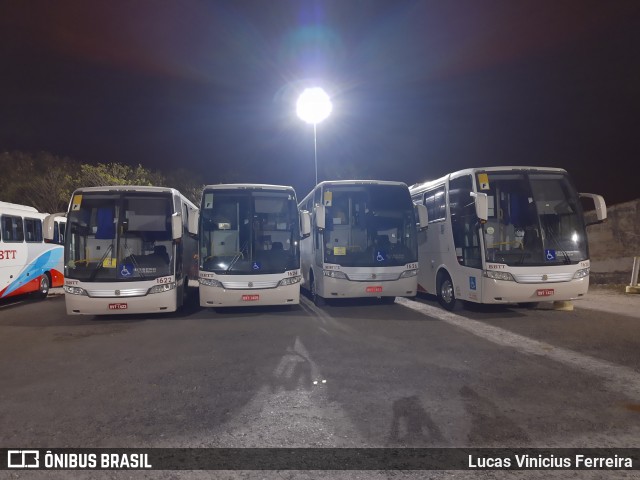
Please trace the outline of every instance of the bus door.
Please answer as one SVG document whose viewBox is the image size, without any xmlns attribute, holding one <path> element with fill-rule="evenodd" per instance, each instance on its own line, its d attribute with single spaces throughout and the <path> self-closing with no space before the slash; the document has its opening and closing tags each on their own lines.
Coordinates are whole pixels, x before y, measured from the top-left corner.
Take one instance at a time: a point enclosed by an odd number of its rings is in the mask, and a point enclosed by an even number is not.
<svg viewBox="0 0 640 480">
<path fill-rule="evenodd" d="M 482 297 L 482 258 L 479 237 L 479 223 L 475 211 L 474 197 L 470 194 L 473 190 L 471 175 L 466 175 L 449 180 L 449 201 L 451 220 L 451 227 L 457 265 L 452 273 L 456 297 L 464 300 L 481 301 Z"/>
</svg>

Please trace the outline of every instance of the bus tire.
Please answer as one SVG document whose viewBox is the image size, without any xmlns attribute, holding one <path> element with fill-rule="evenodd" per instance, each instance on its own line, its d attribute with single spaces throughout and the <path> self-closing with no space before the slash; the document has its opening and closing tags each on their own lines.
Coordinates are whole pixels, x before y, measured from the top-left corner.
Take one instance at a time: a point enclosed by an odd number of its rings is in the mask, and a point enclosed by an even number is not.
<svg viewBox="0 0 640 480">
<path fill-rule="evenodd" d="M 40 276 L 39 285 L 39 289 L 37 295 L 40 298 L 46 298 L 49 292 L 50 286 L 51 283 L 47 272 Z"/>
<path fill-rule="evenodd" d="M 321 307 L 325 306 L 326 303 L 324 298 L 319 295 L 318 294 L 316 288 L 316 283 L 314 278 L 312 274 L 310 281 L 311 285 L 310 284 L 311 297 L 313 302 L 317 307 Z"/>
<path fill-rule="evenodd" d="M 444 271 L 439 277 L 437 288 L 437 295 L 438 301 L 443 308 L 449 311 L 451 311 L 455 308 L 456 304 L 456 299 L 454 291 L 454 286 L 449 274 Z"/>
<path fill-rule="evenodd" d="M 381 297 L 381 299 L 380 299 L 382 304 L 394 304 L 395 302 L 396 297 L 394 296 L 384 296 L 386 297 Z"/>
</svg>

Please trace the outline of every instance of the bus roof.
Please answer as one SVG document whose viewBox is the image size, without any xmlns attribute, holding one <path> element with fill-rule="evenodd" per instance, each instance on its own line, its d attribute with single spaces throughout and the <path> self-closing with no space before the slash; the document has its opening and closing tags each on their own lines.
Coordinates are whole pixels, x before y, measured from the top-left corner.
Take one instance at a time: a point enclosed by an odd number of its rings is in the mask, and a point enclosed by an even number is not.
<svg viewBox="0 0 640 480">
<path fill-rule="evenodd" d="M 73 193 L 90 192 L 154 192 L 163 193 L 165 192 L 180 193 L 178 190 L 168 187 L 147 186 L 127 185 L 116 185 L 112 186 L 107 186 L 85 187 L 76 189 Z"/>
<path fill-rule="evenodd" d="M 270 190 L 295 191 L 292 186 L 277 185 L 263 184 L 215 184 L 213 185 L 208 185 L 204 187 L 204 190 L 219 190 L 223 189 L 230 190 L 234 189 L 241 190 L 249 190 L 253 189 L 258 190 Z"/>
<path fill-rule="evenodd" d="M 492 167 L 479 167 L 460 170 L 449 173 L 437 179 L 417 183 L 409 187 L 413 192 L 421 189 L 430 187 L 444 182 L 449 178 L 453 178 L 464 175 L 472 175 L 478 172 L 512 171 L 531 171 L 546 172 L 567 173 L 565 169 L 554 167 L 526 166 L 494 166 Z"/>
<path fill-rule="evenodd" d="M 0 209 L 4 212 L 10 210 L 18 210 L 24 212 L 39 212 L 36 208 L 29 206 L 0 201 Z"/>
<path fill-rule="evenodd" d="M 332 185 L 390 185 L 407 186 L 405 183 L 397 181 L 370 180 L 369 180 L 329 180 L 320 182 L 317 186 Z"/>
<path fill-rule="evenodd" d="M 72 195 L 79 194 L 90 192 L 111 192 L 115 193 L 130 192 L 153 193 L 169 193 L 180 196 L 184 202 L 194 209 L 199 208 L 179 191 L 170 187 L 147 186 L 127 185 L 115 185 L 113 186 L 107 186 L 85 187 L 76 189 Z"/>
</svg>

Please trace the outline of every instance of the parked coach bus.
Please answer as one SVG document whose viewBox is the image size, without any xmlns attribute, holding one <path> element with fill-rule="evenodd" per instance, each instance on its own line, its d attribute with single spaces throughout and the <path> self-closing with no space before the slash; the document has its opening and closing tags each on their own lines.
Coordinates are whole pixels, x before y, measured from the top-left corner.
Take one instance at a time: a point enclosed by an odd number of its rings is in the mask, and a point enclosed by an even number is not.
<svg viewBox="0 0 640 480">
<path fill-rule="evenodd" d="M 46 297 L 51 287 L 59 287 L 63 285 L 63 252 L 62 241 L 64 234 L 64 218 L 57 217 L 53 219 L 53 223 L 56 227 L 57 236 L 53 237 L 51 242 L 45 243 L 43 236 L 43 219 L 48 215 L 39 212 L 33 207 L 4 202 L 0 202 L 0 299 L 27 293 L 37 292 L 42 297 Z"/>
<path fill-rule="evenodd" d="M 299 209 L 312 212 L 312 236 L 302 242 L 302 270 L 305 288 L 309 290 L 316 305 L 323 305 L 326 298 L 380 297 L 383 302 L 393 303 L 396 296 L 416 296 L 418 267 L 416 214 L 407 185 L 399 182 L 354 180 L 350 181 L 325 181 L 317 185 L 299 204 Z M 426 227 L 426 208 L 418 207 L 420 227 Z"/>
<path fill-rule="evenodd" d="M 223 184 L 206 186 L 203 190 L 199 224 L 200 260 L 199 278 L 200 305 L 206 307 L 261 305 L 294 305 L 299 303 L 300 285 L 300 239 L 310 233 L 309 215 L 298 211 L 295 191 L 292 187 L 284 186 L 252 184 Z"/>
<path fill-rule="evenodd" d="M 78 189 L 73 193 L 68 210 L 64 260 L 66 309 L 68 314 L 114 314 L 168 312 L 176 311 L 185 301 L 190 277 L 195 284 L 197 272 L 196 206 L 176 190 L 170 188 L 137 186 L 104 186 Z M 189 219 L 193 222 L 189 229 Z"/>
<path fill-rule="evenodd" d="M 469 302 L 494 304 L 515 303 L 534 305 L 540 300 L 564 301 L 583 297 L 588 291 L 590 264 L 586 231 L 580 197 L 587 197 L 594 201 L 598 224 L 606 219 L 606 206 L 602 196 L 577 193 L 567 172 L 558 168 L 524 167 L 491 167 L 468 169 L 451 173 L 437 180 L 414 185 L 410 189 L 413 201 L 428 208 L 429 226 L 426 235 L 421 236 L 418 249 L 421 268 L 418 277 L 420 291 L 435 294 L 443 307 L 452 310 L 458 299 Z"/>
</svg>

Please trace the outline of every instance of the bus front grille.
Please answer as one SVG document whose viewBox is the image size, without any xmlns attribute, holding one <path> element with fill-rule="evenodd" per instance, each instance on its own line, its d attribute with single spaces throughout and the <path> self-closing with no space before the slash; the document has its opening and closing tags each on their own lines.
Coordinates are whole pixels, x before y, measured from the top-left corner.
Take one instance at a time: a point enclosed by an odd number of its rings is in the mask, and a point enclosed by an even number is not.
<svg viewBox="0 0 640 480">
<path fill-rule="evenodd" d="M 273 281 L 249 281 L 221 282 L 225 289 L 234 290 L 266 289 L 275 288 L 278 286 L 279 280 Z"/>
<path fill-rule="evenodd" d="M 144 296 L 148 293 L 148 288 L 132 288 L 130 289 L 120 289 L 98 290 L 87 290 L 88 296 L 94 298 L 111 298 L 134 297 Z"/>
<path fill-rule="evenodd" d="M 544 274 L 540 273 L 534 274 L 512 274 L 516 282 L 521 283 L 539 283 L 543 284 L 546 283 L 567 282 L 572 280 L 574 275 L 573 271 L 568 273 L 550 273 Z"/>
</svg>

